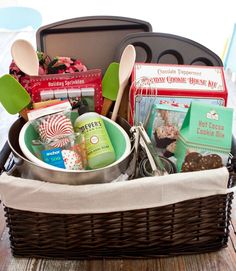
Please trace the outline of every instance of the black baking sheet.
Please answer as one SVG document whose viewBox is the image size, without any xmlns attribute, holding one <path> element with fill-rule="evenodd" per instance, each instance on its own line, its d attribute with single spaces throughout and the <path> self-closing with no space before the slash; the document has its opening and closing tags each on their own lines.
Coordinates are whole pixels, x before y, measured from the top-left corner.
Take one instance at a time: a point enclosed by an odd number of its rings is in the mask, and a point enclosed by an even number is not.
<svg viewBox="0 0 236 271">
<path fill-rule="evenodd" d="M 93 16 L 89 17 L 84 17 L 71 19 L 58 22 L 42 27 L 38 30 L 36 35 L 37 41 L 37 49 L 44 52 L 51 57 L 58 56 L 65 56 L 78 58 L 90 69 L 97 68 L 101 68 L 103 72 L 114 59 L 117 46 L 127 35 L 139 32 L 148 32 L 152 31 L 152 27 L 148 22 L 130 18 L 111 16 Z"/>
<path fill-rule="evenodd" d="M 152 32 L 150 33 L 137 33 L 131 34 L 123 39 L 117 48 L 116 55 L 116 60 L 120 59 L 121 54 L 124 48 L 129 44 L 135 45 L 136 53 L 136 62 L 154 63 L 173 64 L 178 64 L 208 66 L 223 66 L 222 61 L 219 56 L 209 49 L 193 40 L 183 37 L 171 34 L 163 33 L 158 33 Z"/>
</svg>

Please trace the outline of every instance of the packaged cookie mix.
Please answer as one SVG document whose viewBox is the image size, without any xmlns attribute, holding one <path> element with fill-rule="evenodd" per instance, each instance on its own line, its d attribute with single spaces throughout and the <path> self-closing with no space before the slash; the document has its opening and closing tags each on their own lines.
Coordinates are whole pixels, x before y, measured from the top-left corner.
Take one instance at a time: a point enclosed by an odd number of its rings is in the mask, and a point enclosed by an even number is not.
<svg viewBox="0 0 236 271">
<path fill-rule="evenodd" d="M 226 165 L 231 150 L 232 138 L 232 132 L 233 110 L 232 108 L 227 108 L 222 106 L 210 105 L 198 102 L 192 102 L 190 107 L 187 113 L 181 128 L 179 134 L 176 144 L 175 156 L 177 160 L 177 166 L 178 172 L 183 172 L 203 170 L 217 168 Z"/>
</svg>

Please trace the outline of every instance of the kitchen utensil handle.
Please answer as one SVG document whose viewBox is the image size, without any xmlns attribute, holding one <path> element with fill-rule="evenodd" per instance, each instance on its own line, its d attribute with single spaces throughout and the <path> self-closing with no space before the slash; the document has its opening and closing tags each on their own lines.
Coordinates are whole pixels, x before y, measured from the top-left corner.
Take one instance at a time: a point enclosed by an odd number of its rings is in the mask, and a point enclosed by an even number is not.
<svg viewBox="0 0 236 271">
<path fill-rule="evenodd" d="M 24 120 L 27 121 L 28 121 L 28 115 L 27 115 L 29 111 L 27 107 L 23 109 L 19 112 L 19 114 L 22 118 L 23 117 Z"/>
<path fill-rule="evenodd" d="M 123 94 L 125 88 L 125 84 L 121 84 L 119 87 L 119 88 L 116 100 L 112 114 L 111 120 L 116 121 L 116 120 L 118 113 L 119 109 Z"/>
<path fill-rule="evenodd" d="M 6 141 L 0 153 L 0 169 L 1 173 L 3 171 L 5 171 L 5 167 L 4 167 L 8 158 L 9 158 L 11 151 L 11 149 L 8 143 L 8 141 Z"/>
<path fill-rule="evenodd" d="M 118 112 L 118 116 L 119 116 L 125 119 L 128 119 L 128 110 L 129 104 L 128 106 L 129 100 L 129 96 L 130 88 L 129 84 L 126 84 L 126 88 L 125 86 L 123 94 L 120 105 Z"/>
<path fill-rule="evenodd" d="M 160 159 L 158 154 L 154 148 L 152 143 L 142 124 L 140 124 L 139 129 L 144 142 L 148 150 L 153 158 L 156 165 L 161 173 L 162 176 L 166 171 L 162 162 Z"/>
<path fill-rule="evenodd" d="M 113 103 L 113 101 L 109 99 L 105 98 L 104 97 L 101 113 L 101 115 L 106 116 L 107 116 Z"/>
</svg>

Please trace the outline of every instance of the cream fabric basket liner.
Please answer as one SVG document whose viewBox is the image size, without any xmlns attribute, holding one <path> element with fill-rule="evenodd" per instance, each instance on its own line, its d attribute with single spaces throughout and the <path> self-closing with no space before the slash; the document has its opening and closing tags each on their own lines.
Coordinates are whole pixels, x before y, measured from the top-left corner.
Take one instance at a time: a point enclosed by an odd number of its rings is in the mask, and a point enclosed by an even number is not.
<svg viewBox="0 0 236 271">
<path fill-rule="evenodd" d="M 132 180 L 112 183 L 85 185 L 77 185 L 79 186 L 56 184 L 33 180 L 18 178 L 3 173 L 0 178 L 0 191 L 1 199 L 6 206 L 14 209 L 38 212 L 64 214 L 79 214 L 100 213 L 115 212 L 156 207 L 171 204 L 182 201 L 219 194 L 227 194 L 235 189 L 227 189 L 229 174 L 227 169 L 224 167 L 219 169 L 185 173 L 180 173 L 159 177 L 149 177 Z"/>
</svg>

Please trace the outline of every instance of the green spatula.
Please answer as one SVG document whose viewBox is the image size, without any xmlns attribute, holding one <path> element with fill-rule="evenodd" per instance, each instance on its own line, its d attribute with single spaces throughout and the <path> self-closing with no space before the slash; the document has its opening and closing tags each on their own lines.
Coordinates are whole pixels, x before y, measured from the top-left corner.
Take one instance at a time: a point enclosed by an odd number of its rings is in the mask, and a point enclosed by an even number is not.
<svg viewBox="0 0 236 271">
<path fill-rule="evenodd" d="M 104 98 L 103 103 L 101 114 L 105 116 L 107 115 L 113 103 L 116 99 L 119 87 L 119 63 L 114 62 L 110 64 L 105 73 L 102 80 L 102 94 Z"/>
<path fill-rule="evenodd" d="M 0 101 L 8 113 L 12 114 L 16 114 L 20 112 L 30 104 L 31 99 L 29 94 L 15 78 L 8 74 L 6 74 L 0 78 Z"/>
</svg>

